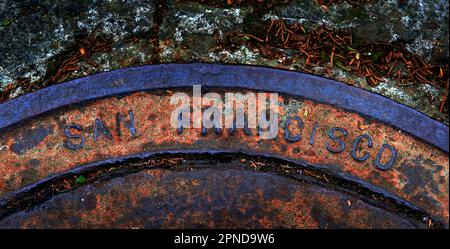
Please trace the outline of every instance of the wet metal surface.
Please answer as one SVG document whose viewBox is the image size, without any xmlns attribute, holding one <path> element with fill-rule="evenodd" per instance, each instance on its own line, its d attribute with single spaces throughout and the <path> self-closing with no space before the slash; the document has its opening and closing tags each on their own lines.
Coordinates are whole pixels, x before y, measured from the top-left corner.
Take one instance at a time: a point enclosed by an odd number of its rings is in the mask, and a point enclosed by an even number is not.
<svg viewBox="0 0 450 249">
<path fill-rule="evenodd" d="M 167 65 L 117 71 L 111 74 L 102 74 L 51 87 L 0 105 L 0 182 L 1 204 L 25 187 L 32 188 L 35 183 L 81 166 L 122 157 L 146 156 L 150 153 L 180 151 L 196 153 L 203 152 L 224 151 L 232 153 L 241 152 L 254 156 L 259 155 L 296 162 L 352 181 L 370 186 L 422 210 L 447 227 L 449 218 L 448 171 L 448 127 L 408 108 L 376 95 L 332 81 L 290 72 L 246 67 L 231 67 L 235 70 L 225 74 L 222 66 L 202 65 L 184 65 L 179 69 Z M 191 86 L 198 83 L 204 85 L 223 84 L 232 88 L 208 88 L 201 92 L 249 92 L 235 86 L 260 89 L 278 89 L 279 115 L 278 137 L 269 140 L 261 139 L 254 129 L 247 133 L 239 128 L 233 136 L 224 130 L 218 135 L 212 129 L 203 134 L 200 129 L 184 129 L 181 133 L 170 126 L 170 118 L 175 106 L 170 105 L 170 98 L 177 90 L 191 95 L 190 88 L 147 91 L 123 92 L 175 86 Z M 105 203 L 112 202 L 118 205 L 130 205 L 129 201 L 107 197 L 113 186 L 131 177 L 126 176 L 94 186 L 88 185 L 74 192 L 55 196 L 48 205 L 55 207 L 59 205 L 77 205 L 74 198 L 85 193 L 86 189 L 93 188 L 92 192 L 105 191 Z M 286 203 L 292 202 L 291 213 L 302 208 L 294 203 L 298 201 L 311 209 L 313 201 L 324 195 L 336 196 L 327 205 L 347 198 L 345 193 L 330 193 L 318 186 L 317 192 L 308 194 L 310 187 L 297 185 L 287 192 Z M 392 223 L 385 223 L 383 211 L 373 207 L 363 206 L 374 216 L 363 218 L 366 227 L 409 227 L 408 222 L 392 217 Z M 209 176 L 203 172 L 177 175 L 172 172 L 160 171 L 167 177 L 187 180 L 198 177 L 206 181 L 217 180 L 222 187 L 229 184 L 222 174 L 230 174 L 230 178 L 238 178 L 236 171 L 212 171 L 217 176 Z M 308 222 L 309 214 L 298 214 L 302 217 L 292 223 L 287 223 L 280 217 L 274 215 L 274 227 L 282 223 L 289 227 L 321 227 L 316 218 Z M 129 188 L 139 188 L 137 192 L 163 188 L 164 183 L 150 177 L 153 173 L 144 171 L 136 177 L 149 184 L 149 188 L 131 182 Z M 36 226 L 48 226 L 40 221 L 43 216 L 42 206 L 29 214 Z M 275 176 L 258 173 L 263 181 L 284 182 Z M 247 172 L 239 184 L 253 184 L 254 177 Z M 250 198 L 255 204 L 275 198 L 261 198 L 256 195 Z M 265 192 L 283 195 L 278 189 L 264 188 Z M 46 209 L 50 213 L 57 217 L 65 211 Z M 204 221 L 218 213 L 205 213 L 200 215 Z M 263 225 L 253 220 L 242 223 L 258 227 Z M 209 226 L 229 224 L 212 219 L 213 224 L 201 224 Z M 183 227 L 181 223 L 169 223 L 161 227 Z M 96 212 L 106 212 L 111 206 L 100 206 Z M 98 226 L 110 226 L 98 216 Z M 121 191 L 124 196 L 134 192 L 124 187 Z M 214 197 L 220 192 L 212 187 L 208 190 Z M 121 209 L 116 213 L 123 215 L 134 211 Z M 75 223 L 81 226 L 96 227 L 93 223 Z M 338 212 L 325 211 L 340 220 Z M 363 225 L 347 221 L 350 227 L 359 227 Z M 25 214 L 17 212 L 17 224 Z M 182 215 L 184 206 L 180 204 L 177 215 Z M 307 198 L 299 198 L 299 193 L 306 193 Z M 18 123 L 24 116 L 32 119 Z M 227 203 L 236 209 L 240 204 Z M 282 207 L 278 206 L 272 214 L 279 212 Z M 5 227 L 14 221 L 6 219 Z M 183 194 L 174 189 L 174 196 Z M 164 203 L 167 196 L 155 203 Z M 406 127 L 407 132 L 394 127 Z M 147 226 L 145 221 L 135 226 Z M 66 223 L 53 226 L 72 226 Z M 285 95 L 285 91 L 299 96 Z M 268 183 L 254 183 L 260 187 Z M 114 95 L 100 100 L 95 98 Z M 145 194 L 134 199 L 145 198 Z M 67 104 L 73 105 L 54 109 Z"/>
</svg>

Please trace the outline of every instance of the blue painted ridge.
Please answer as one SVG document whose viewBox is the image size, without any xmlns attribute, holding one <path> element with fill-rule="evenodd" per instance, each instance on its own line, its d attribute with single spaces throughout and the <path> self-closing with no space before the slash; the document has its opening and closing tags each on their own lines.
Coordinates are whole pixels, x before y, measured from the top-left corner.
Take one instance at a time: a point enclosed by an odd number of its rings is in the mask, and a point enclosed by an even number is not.
<svg viewBox="0 0 450 249">
<path fill-rule="evenodd" d="M 57 108 L 84 101 L 130 92 L 177 87 L 190 87 L 195 84 L 212 87 L 243 88 L 262 91 L 277 92 L 302 97 L 317 102 L 330 104 L 377 120 L 410 134 L 431 144 L 448 153 L 449 149 L 449 127 L 413 109 L 382 96 L 362 89 L 332 80 L 317 76 L 297 72 L 253 66 L 192 63 L 194 64 L 172 64 L 152 65 L 123 69 L 97 74 L 56 85 L 34 92 L 0 104 L 0 130 L 24 120 Z"/>
</svg>

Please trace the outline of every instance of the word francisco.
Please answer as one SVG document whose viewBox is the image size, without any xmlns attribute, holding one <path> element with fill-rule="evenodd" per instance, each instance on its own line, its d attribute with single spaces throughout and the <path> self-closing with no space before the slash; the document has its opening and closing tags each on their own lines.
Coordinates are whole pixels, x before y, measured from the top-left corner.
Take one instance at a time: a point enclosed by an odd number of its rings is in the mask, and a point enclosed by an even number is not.
<svg viewBox="0 0 450 249">
<path fill-rule="evenodd" d="M 373 162 L 377 168 L 384 171 L 392 168 L 395 164 L 397 156 L 397 150 L 391 145 L 384 142 L 378 150 L 375 160 Z M 341 137 L 346 137 L 350 134 L 345 128 L 337 127 L 331 127 L 328 132 L 328 136 L 331 141 L 327 141 L 325 144 L 326 149 L 333 154 L 341 153 L 345 151 L 347 147 L 346 143 Z M 354 140 L 351 144 L 351 157 L 358 162 L 364 162 L 368 160 L 371 155 L 367 152 L 362 152 L 362 146 L 365 139 L 367 142 L 367 146 L 369 149 L 373 147 L 373 138 L 368 134 L 362 134 L 357 137 Z M 301 130 L 304 126 L 302 119 L 298 116 L 291 116 L 286 119 L 284 129 L 284 139 L 290 143 L 295 143 L 300 141 L 302 137 L 301 131 L 296 134 L 290 131 L 292 127 L 296 127 Z M 309 137 L 309 145 L 314 145 L 317 130 L 319 126 L 318 122 L 316 121 Z M 248 136 L 254 135 L 245 123 L 243 130 L 243 133 Z M 386 151 L 390 152 L 389 160 L 382 164 L 382 158 Z M 236 127 L 228 128 L 228 135 L 234 135 L 236 131 Z M 202 137 L 207 135 L 207 130 L 202 126 L 201 133 Z M 215 134 L 218 135 L 222 134 L 222 130 L 219 128 L 215 128 Z M 256 132 L 257 135 L 261 136 L 261 129 L 257 127 Z M 183 134 L 183 127 L 178 128 L 178 134 Z"/>
</svg>

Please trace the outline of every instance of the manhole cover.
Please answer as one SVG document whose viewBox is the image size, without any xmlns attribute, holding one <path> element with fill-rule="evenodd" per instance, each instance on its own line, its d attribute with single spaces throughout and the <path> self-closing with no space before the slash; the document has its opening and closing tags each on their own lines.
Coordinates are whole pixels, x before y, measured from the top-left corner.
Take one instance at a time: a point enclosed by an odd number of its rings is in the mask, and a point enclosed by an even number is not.
<svg viewBox="0 0 450 249">
<path fill-rule="evenodd" d="M 448 228 L 448 127 L 414 110 L 383 97 L 337 82 L 305 74 L 258 67 L 198 64 L 177 65 L 172 64 L 131 68 L 87 77 L 47 88 L 0 105 L 0 192 L 1 198 L 0 227 L 178 227 L 267 228 L 274 227 L 319 228 L 353 227 L 360 228 Z M 242 110 L 243 126 L 235 123 L 239 118 L 228 119 L 227 100 L 229 96 L 241 96 L 244 102 Z M 224 117 L 210 127 L 194 125 L 201 117 Z M 274 120 L 267 126 L 252 126 L 252 112 L 258 119 Z"/>
</svg>

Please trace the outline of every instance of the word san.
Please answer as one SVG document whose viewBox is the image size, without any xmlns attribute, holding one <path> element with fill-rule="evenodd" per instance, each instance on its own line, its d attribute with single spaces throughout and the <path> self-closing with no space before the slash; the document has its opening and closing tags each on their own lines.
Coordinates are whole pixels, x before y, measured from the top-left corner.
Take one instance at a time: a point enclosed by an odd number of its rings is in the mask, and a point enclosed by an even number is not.
<svg viewBox="0 0 450 249">
<path fill-rule="evenodd" d="M 92 125 L 93 125 L 93 139 L 96 143 L 100 137 L 104 137 L 109 140 L 113 140 L 113 131 L 118 138 L 122 136 L 125 129 L 129 132 L 131 136 L 135 136 L 136 132 L 133 110 L 129 110 L 127 116 L 128 114 L 127 121 L 125 118 L 126 115 L 118 112 L 115 116 L 115 127 L 113 128 L 106 126 L 104 121 L 100 118 L 96 118 Z M 73 150 L 77 150 L 83 148 L 85 144 L 88 137 L 85 134 L 85 130 L 82 125 L 76 124 L 70 124 L 65 127 L 64 132 L 66 139 L 64 143 L 65 147 Z"/>
</svg>

